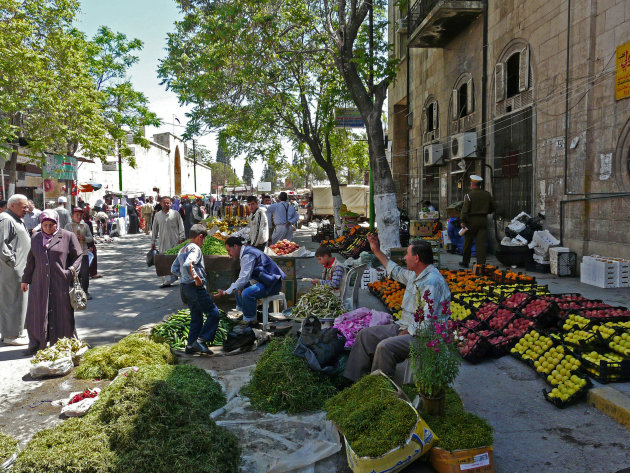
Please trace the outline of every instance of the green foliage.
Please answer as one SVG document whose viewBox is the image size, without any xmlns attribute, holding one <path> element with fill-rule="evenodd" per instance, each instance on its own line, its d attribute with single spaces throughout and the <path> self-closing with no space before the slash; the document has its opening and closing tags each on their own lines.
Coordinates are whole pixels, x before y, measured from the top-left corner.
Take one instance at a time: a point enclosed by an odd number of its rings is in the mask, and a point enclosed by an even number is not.
<svg viewBox="0 0 630 473">
<path fill-rule="evenodd" d="M 418 420 L 417 415 L 408 403 L 398 398 L 394 387 L 388 379 L 379 375 L 368 375 L 326 402 L 327 418 L 335 424 L 347 439 L 355 453 L 361 457 L 377 457 L 396 447 L 402 446 L 409 438 L 414 427 Z"/>
<path fill-rule="evenodd" d="M 84 418 L 68 420 L 56 427 L 38 433 L 20 455 L 14 471 L 22 473 L 46 472 L 105 473 L 132 473 L 186 471 L 206 473 L 237 473 L 240 462 L 240 450 L 236 436 L 224 428 L 218 426 L 209 418 L 208 413 L 224 405 L 225 399 L 219 384 L 201 369 L 187 365 L 172 366 L 145 366 L 136 373 L 132 371 L 120 377 L 103 391 L 90 412 Z"/>
<path fill-rule="evenodd" d="M 462 401 L 455 390 L 451 388 L 447 388 L 445 402 L 445 412 L 443 416 L 435 416 L 423 414 L 424 419 L 439 439 L 438 446 L 446 450 L 451 451 L 462 449 L 471 449 L 493 445 L 493 429 L 485 420 L 471 413 L 466 412 L 463 407 Z"/>
<path fill-rule="evenodd" d="M 92 422 L 89 418 L 72 418 L 67 420 L 55 427 L 38 432 L 20 453 L 17 460 L 12 469 L 12 473 L 110 473 L 115 471 L 115 465 L 117 461 L 117 454 L 109 448 L 109 439 L 104 425 Z"/>
<path fill-rule="evenodd" d="M 289 337 L 272 340 L 258 361 L 249 384 L 243 388 L 243 394 L 249 397 L 253 407 L 258 410 L 274 413 L 281 411 L 285 411 L 290 414 L 319 410 L 323 407 L 326 400 L 337 393 L 337 389 L 330 378 L 309 369 L 305 360 L 292 354 L 296 345 L 296 339 Z"/>
<path fill-rule="evenodd" d="M 80 365 L 75 372 L 75 376 L 80 379 L 112 379 L 116 377 L 119 369 L 133 366 L 164 365 L 173 363 L 173 356 L 168 345 L 150 340 L 146 335 L 138 334 L 131 334 L 113 345 L 94 348 L 86 352 Z"/>
<path fill-rule="evenodd" d="M 18 445 L 18 441 L 13 437 L 0 432 L 0 465 L 6 461 L 16 452 Z"/>
<path fill-rule="evenodd" d="M 125 34 L 115 33 L 106 26 L 101 26 L 90 44 L 90 72 L 98 89 L 102 92 L 103 98 L 102 104 L 108 135 L 111 141 L 110 148 L 129 162 L 131 166 L 135 166 L 135 160 L 132 151 L 127 142 L 127 135 L 131 134 L 133 142 L 145 148 L 149 148 L 149 141 L 144 137 L 143 132 L 145 126 L 159 126 L 161 122 L 157 115 L 149 110 L 147 98 L 144 94 L 135 90 L 130 81 L 126 78 L 129 68 L 138 61 L 138 57 L 133 54 L 142 49 L 143 43 L 138 39 L 128 40 Z"/>
<path fill-rule="evenodd" d="M 225 248 L 225 243 L 218 239 L 208 235 L 205 239 L 201 248 L 203 255 L 226 255 L 228 254 Z M 172 255 L 177 255 L 181 248 L 182 248 L 190 242 L 187 240 L 165 252 L 165 254 Z"/>
<path fill-rule="evenodd" d="M 106 128 L 101 106 L 102 98 L 89 74 L 89 46 L 83 35 L 73 28 L 73 22 L 78 12 L 79 4 L 77 0 L 54 1 L 50 0 L 0 0 L 0 106 L 0 143 L 10 143 L 15 150 L 19 142 L 27 141 L 34 161 L 43 161 L 42 152 L 74 153 L 79 139 L 83 147 L 83 153 L 89 156 L 104 157 L 107 152 Z"/>
</svg>

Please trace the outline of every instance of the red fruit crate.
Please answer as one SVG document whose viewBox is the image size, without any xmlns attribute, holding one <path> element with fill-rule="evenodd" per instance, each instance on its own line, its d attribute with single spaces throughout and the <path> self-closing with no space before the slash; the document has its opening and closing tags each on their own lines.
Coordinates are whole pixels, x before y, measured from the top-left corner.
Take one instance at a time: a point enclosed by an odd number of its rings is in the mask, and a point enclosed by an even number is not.
<svg viewBox="0 0 630 473">
<path fill-rule="evenodd" d="M 558 324 L 560 310 L 558 306 L 555 302 L 537 298 L 534 298 L 520 309 L 521 314 L 526 318 L 533 320 L 536 326 L 542 328 L 549 327 Z"/>
<path fill-rule="evenodd" d="M 485 339 L 474 332 L 470 331 L 467 336 L 463 346 L 459 345 L 458 350 L 463 359 L 474 364 L 478 363 L 485 358 L 490 348 L 489 344 Z"/>
<path fill-rule="evenodd" d="M 490 346 L 490 355 L 494 358 L 499 358 L 506 355 L 510 353 L 511 348 L 514 347 L 520 338 L 516 336 L 506 337 L 497 333 L 497 336 L 487 339 Z"/>
<path fill-rule="evenodd" d="M 532 295 L 527 293 L 521 292 L 517 292 L 503 299 L 500 303 L 501 306 L 510 309 L 519 309 L 526 304 L 532 299 Z"/>
<path fill-rule="evenodd" d="M 517 316 L 512 310 L 502 307 L 498 307 L 495 311 L 486 321 L 489 328 L 497 331 L 501 331 Z"/>
</svg>

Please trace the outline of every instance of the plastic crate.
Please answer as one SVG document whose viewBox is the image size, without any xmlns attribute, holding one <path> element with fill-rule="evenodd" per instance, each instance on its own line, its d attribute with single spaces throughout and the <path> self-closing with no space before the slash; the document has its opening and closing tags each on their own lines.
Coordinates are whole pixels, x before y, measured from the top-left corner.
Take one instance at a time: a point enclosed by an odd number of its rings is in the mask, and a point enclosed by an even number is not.
<svg viewBox="0 0 630 473">
<path fill-rule="evenodd" d="M 572 277 L 576 275 L 577 261 L 577 254 L 573 252 L 562 252 L 557 254 L 557 259 L 550 262 L 550 267 L 551 273 L 557 276 L 562 277 Z"/>
<path fill-rule="evenodd" d="M 464 351 L 459 346 L 458 350 L 463 359 L 469 362 L 474 364 L 478 363 L 484 359 L 488 353 L 490 348 L 488 342 L 484 338 L 479 336 L 476 342 L 468 350 Z M 475 332 L 469 332 L 468 336 Z"/>
</svg>

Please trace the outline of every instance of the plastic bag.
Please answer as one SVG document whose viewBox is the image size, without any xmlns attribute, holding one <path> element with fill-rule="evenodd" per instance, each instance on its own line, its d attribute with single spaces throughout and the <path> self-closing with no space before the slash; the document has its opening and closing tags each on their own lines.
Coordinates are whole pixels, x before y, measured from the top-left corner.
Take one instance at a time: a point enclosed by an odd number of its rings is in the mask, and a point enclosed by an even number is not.
<svg viewBox="0 0 630 473">
<path fill-rule="evenodd" d="M 97 396 L 92 398 L 86 398 L 80 401 L 70 404 L 70 400 L 76 395 L 82 392 L 72 392 L 68 398 L 63 400 L 53 401 L 52 405 L 62 405 L 61 414 L 62 414 L 68 417 L 80 417 L 86 414 L 93 405 L 98 399 L 98 394 L 100 394 L 101 389 L 97 387 L 91 390 L 97 393 Z"/>
<path fill-rule="evenodd" d="M 147 252 L 146 257 L 146 263 L 148 267 L 154 266 L 154 256 L 158 253 L 156 249 L 151 249 Z"/>
<path fill-rule="evenodd" d="M 72 357 L 65 357 L 52 361 L 45 361 L 30 365 L 30 373 L 31 377 L 36 378 L 51 376 L 62 376 L 68 374 L 74 366 Z"/>
</svg>

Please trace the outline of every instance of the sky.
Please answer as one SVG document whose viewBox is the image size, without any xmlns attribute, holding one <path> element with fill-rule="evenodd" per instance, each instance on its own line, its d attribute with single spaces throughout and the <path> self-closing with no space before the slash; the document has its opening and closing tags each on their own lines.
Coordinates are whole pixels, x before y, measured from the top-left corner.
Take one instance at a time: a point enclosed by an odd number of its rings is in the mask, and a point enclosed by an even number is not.
<svg viewBox="0 0 630 473">
<path fill-rule="evenodd" d="M 159 128 L 147 127 L 148 136 L 160 131 L 169 131 L 179 136 L 183 133 L 187 120 L 185 114 L 189 107 L 179 106 L 177 95 L 165 89 L 157 75 L 159 60 L 167 54 L 165 50 L 167 34 L 174 30 L 174 24 L 181 16 L 175 0 L 82 0 L 81 11 L 76 27 L 92 38 L 100 26 L 105 25 L 114 31 L 126 34 L 129 39 L 137 38 L 144 42 L 144 48 L 137 54 L 139 61 L 129 70 L 129 76 L 136 90 L 144 93 L 149 100 L 151 110 L 158 114 L 164 124 Z M 211 150 L 213 159 L 216 155 L 216 135 L 198 137 L 197 141 Z M 264 165 L 261 161 L 252 164 L 255 183 L 261 176 Z M 232 161 L 237 175 L 242 176 L 244 160 L 237 158 Z M 182 124 L 174 120 L 174 115 Z"/>
</svg>

